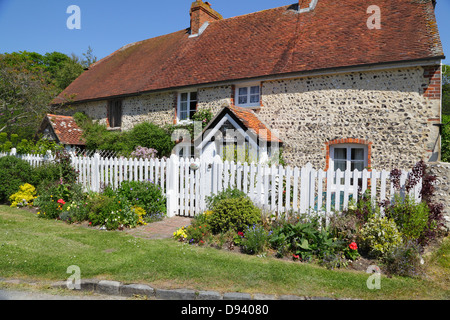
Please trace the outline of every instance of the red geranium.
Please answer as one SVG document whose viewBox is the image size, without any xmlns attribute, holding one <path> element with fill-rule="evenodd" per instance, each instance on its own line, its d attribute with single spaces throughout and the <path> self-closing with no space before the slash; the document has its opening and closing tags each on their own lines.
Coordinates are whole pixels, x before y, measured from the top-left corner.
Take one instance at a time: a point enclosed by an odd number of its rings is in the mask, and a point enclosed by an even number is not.
<svg viewBox="0 0 450 320">
<path fill-rule="evenodd" d="M 63 199 L 60 199 L 56 202 L 63 205 L 67 204 L 66 203 Z"/>
<path fill-rule="evenodd" d="M 352 242 L 349 246 L 350 249 L 353 250 L 357 250 L 358 248 L 356 243 L 354 242 Z"/>
</svg>

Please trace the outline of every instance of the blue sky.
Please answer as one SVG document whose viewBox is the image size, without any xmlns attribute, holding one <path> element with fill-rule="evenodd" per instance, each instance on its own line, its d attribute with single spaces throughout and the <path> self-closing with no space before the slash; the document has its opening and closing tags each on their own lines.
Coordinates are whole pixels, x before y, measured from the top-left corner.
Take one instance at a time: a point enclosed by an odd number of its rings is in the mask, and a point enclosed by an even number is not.
<svg viewBox="0 0 450 320">
<path fill-rule="evenodd" d="M 108 1 L 104 0 L 0 0 L 0 52 L 27 51 L 42 53 L 57 51 L 69 54 L 74 53 L 80 56 L 91 46 L 96 56 L 100 59 L 108 55 L 126 44 L 181 30 L 189 26 L 189 9 L 193 0 L 165 0 L 161 1 L 149 0 Z M 210 0 L 211 6 L 226 18 L 295 3 L 295 0 Z M 439 0 L 436 10 L 439 30 L 447 58 L 444 63 L 450 64 L 450 0 Z M 70 5 L 78 5 L 81 10 L 81 30 L 68 30 L 66 22 L 70 15 L 65 12 Z"/>
</svg>

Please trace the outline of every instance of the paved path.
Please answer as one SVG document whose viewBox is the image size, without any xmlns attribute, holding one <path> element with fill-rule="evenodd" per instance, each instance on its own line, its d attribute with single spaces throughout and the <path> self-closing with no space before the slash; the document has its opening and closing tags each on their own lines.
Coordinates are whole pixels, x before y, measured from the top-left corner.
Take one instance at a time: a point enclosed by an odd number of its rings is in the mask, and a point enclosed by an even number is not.
<svg viewBox="0 0 450 320">
<path fill-rule="evenodd" d="M 163 239 L 172 237 L 174 232 L 180 228 L 191 224 L 192 218 L 189 218 L 177 216 L 172 218 L 166 218 L 161 221 L 148 224 L 148 225 L 126 230 L 125 232 L 129 234 L 139 238 L 152 239 Z"/>
</svg>

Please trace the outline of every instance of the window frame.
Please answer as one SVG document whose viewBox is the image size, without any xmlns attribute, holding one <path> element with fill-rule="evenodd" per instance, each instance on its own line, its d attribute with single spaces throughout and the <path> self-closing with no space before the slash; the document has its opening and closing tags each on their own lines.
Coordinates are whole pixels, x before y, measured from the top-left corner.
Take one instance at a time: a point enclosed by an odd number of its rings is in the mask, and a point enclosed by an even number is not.
<svg viewBox="0 0 450 320">
<path fill-rule="evenodd" d="M 235 105 L 241 107 L 248 107 L 250 108 L 261 107 L 262 88 L 260 82 L 255 82 L 257 83 L 248 83 L 237 85 L 235 87 Z M 247 99 L 247 103 L 239 103 L 240 94 L 240 89 L 244 89 L 245 88 L 247 89 L 247 93 L 246 95 Z M 258 101 L 256 102 L 251 103 L 251 96 L 256 94 L 251 94 L 251 89 L 255 87 L 258 87 Z"/>
<path fill-rule="evenodd" d="M 339 143 L 337 144 L 330 145 L 330 150 L 329 165 L 328 170 L 333 170 L 331 171 L 336 172 L 335 163 L 336 160 L 335 155 L 335 149 L 346 149 L 346 168 L 351 168 L 349 169 L 352 173 L 355 170 L 351 170 L 352 159 L 351 158 L 351 149 L 362 149 L 364 152 L 364 168 L 367 168 L 369 165 L 369 146 L 364 144 L 344 143 Z M 353 182 L 351 178 L 350 187 L 350 192 L 353 192 Z M 337 184 L 335 177 L 332 184 L 334 190 Z M 341 170 L 342 174 L 346 170 Z M 341 161 L 344 159 L 336 159 Z M 365 169 L 357 171 L 361 172 Z M 343 184 L 341 180 L 341 187 Z"/>
<path fill-rule="evenodd" d="M 191 103 L 195 101 L 195 110 L 194 114 L 198 109 L 198 90 L 191 90 L 189 91 L 182 91 L 178 92 L 177 99 L 177 123 L 180 124 L 188 124 L 192 123 L 192 120 L 190 119 L 190 115 L 192 111 L 191 108 Z M 182 120 L 180 117 L 181 113 L 182 96 L 183 94 L 187 94 L 187 102 L 188 108 L 186 112 L 188 113 L 187 118 Z M 191 100 L 191 96 L 192 92 L 196 94 L 196 98 L 195 100 Z"/>
</svg>

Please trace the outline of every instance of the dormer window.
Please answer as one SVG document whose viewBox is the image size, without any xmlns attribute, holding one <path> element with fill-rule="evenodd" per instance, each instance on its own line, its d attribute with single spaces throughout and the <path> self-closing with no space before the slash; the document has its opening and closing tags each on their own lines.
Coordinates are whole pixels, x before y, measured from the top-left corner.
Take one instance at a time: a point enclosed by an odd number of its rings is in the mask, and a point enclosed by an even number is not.
<svg viewBox="0 0 450 320">
<path fill-rule="evenodd" d="M 260 84 L 250 84 L 252 85 L 237 86 L 236 89 L 235 98 L 235 102 L 237 106 L 246 107 L 258 107 L 262 104 L 260 104 L 261 96 L 261 91 Z"/>
</svg>

